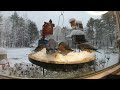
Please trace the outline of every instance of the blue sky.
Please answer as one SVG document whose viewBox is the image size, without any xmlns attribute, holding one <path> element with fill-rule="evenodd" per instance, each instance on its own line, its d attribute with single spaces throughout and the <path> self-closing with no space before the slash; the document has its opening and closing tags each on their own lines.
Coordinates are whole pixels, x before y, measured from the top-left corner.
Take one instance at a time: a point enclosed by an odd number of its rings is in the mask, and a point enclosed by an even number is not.
<svg viewBox="0 0 120 90">
<path fill-rule="evenodd" d="M 45 23 L 43 22 L 48 22 L 51 18 L 56 27 L 58 24 L 59 16 L 61 15 L 61 11 L 17 11 L 18 14 L 23 17 L 26 17 L 32 20 L 36 23 L 39 30 L 41 29 L 43 24 Z M 86 11 L 64 11 L 64 21 L 63 25 L 68 27 L 71 28 L 69 23 L 69 19 L 74 18 L 77 20 L 78 20 L 82 21 L 84 28 L 86 25 L 86 24 L 90 17 L 96 18 L 100 18 L 100 15 L 93 15 L 89 13 Z M 2 11 L 3 16 L 9 16 L 15 12 L 13 11 Z M 62 20 L 63 18 L 61 17 L 59 25 L 62 27 Z"/>
</svg>

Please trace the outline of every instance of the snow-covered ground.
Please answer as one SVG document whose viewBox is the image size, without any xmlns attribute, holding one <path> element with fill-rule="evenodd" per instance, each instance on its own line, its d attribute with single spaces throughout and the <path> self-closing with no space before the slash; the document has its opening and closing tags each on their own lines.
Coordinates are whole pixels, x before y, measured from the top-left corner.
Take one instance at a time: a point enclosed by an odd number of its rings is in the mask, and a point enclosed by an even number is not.
<svg viewBox="0 0 120 90">
<path fill-rule="evenodd" d="M 13 67 L 14 62 L 15 63 L 19 63 L 23 62 L 27 63 L 31 63 L 28 59 L 28 54 L 30 54 L 32 52 L 33 48 L 9 48 L 11 49 L 7 49 L 7 54 L 8 60 Z"/>
<path fill-rule="evenodd" d="M 96 64 L 96 71 L 101 70 L 108 67 L 113 65 L 119 62 L 118 56 L 119 57 L 118 53 L 105 53 L 105 50 L 97 50 L 103 53 L 102 54 L 97 52 L 96 53 L 96 58 L 97 56 L 96 61 L 98 65 L 98 67 Z"/>
<path fill-rule="evenodd" d="M 7 59 L 10 64 L 10 67 L 14 67 L 16 63 L 24 63 L 23 66 L 22 66 L 23 68 L 24 64 L 31 65 L 33 64 L 28 60 L 28 54 L 30 54 L 34 48 L 10 48 L 8 49 L 7 50 L 7 55 L 8 59 Z M 98 50 L 103 53 L 102 54 L 97 52 L 96 53 L 97 58 L 96 58 L 95 62 L 96 61 L 95 65 L 95 69 L 96 71 L 101 70 L 108 67 L 113 65 L 117 63 L 118 61 L 118 54 L 116 53 L 112 53 L 106 54 L 104 50 Z M 70 72 L 67 72 L 63 74 L 63 72 L 58 72 L 61 74 L 57 75 L 59 74 L 56 72 L 54 72 L 50 74 L 43 77 L 43 72 L 42 74 L 39 72 L 42 72 L 42 70 L 39 71 L 38 68 L 40 68 L 34 65 L 35 67 L 37 67 L 32 69 L 32 75 L 37 72 L 38 76 L 41 78 L 46 78 L 44 77 L 51 78 L 55 75 L 57 76 L 55 77 L 60 77 L 58 76 L 64 77 L 65 76 L 66 78 L 67 74 L 70 78 L 70 75 L 74 75 L 78 74 L 78 72 L 74 72 L 70 74 Z M 0 65 L 0 74 L 3 74 L 4 71 L 4 69 L 3 71 Z M 85 71 L 85 67 L 84 70 L 82 71 L 79 71 L 79 74 L 83 75 L 82 74 L 86 72 L 82 72 Z M 10 69 L 8 69 L 7 73 L 4 73 L 6 75 L 10 75 L 10 73 L 8 73 Z M 30 76 L 35 78 L 35 77 L 39 78 L 36 76 Z M 38 70 L 36 72 L 35 68 L 36 69 Z M 30 75 L 30 74 L 31 73 L 27 74 Z M 18 75 L 17 77 L 19 77 Z M 23 77 L 22 75 L 21 77 Z"/>
</svg>

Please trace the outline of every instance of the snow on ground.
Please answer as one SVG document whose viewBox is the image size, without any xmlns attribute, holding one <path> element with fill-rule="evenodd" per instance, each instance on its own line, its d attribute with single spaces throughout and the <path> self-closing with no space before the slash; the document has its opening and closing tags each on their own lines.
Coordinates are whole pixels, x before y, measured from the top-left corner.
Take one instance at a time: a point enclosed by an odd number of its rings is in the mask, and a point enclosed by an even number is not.
<svg viewBox="0 0 120 90">
<path fill-rule="evenodd" d="M 96 60 L 95 61 L 97 65 L 95 66 L 96 71 L 98 71 L 113 65 L 119 62 L 119 59 L 118 60 L 119 56 L 118 53 L 111 53 L 111 50 L 108 51 L 108 53 L 106 53 L 105 49 L 103 50 L 103 49 L 100 49 L 98 51 L 101 52 L 101 53 L 96 52 Z M 79 52 L 79 50 L 78 49 L 75 49 L 76 52 Z M 101 53 L 102 53 L 102 54 Z"/>
<path fill-rule="evenodd" d="M 23 62 L 27 63 L 31 63 L 28 59 L 28 54 L 32 52 L 33 48 L 15 48 L 13 49 L 7 49 L 8 61 L 9 61 L 11 66 L 12 66 L 16 63 L 20 63 Z M 99 70 L 105 68 L 106 68 L 115 64 L 118 62 L 118 54 L 116 53 L 106 54 L 104 50 L 97 50 L 103 53 L 102 54 L 97 52 L 96 53 L 96 58 L 97 56 L 96 61 L 99 66 L 100 67 L 95 68 Z M 103 68 L 102 65 L 104 64 L 105 61 L 105 64 Z M 78 51 L 77 49 L 76 51 Z"/>
<path fill-rule="evenodd" d="M 23 62 L 25 64 L 32 64 L 28 59 L 28 54 L 30 54 L 33 50 L 35 48 L 10 48 L 8 49 L 7 50 L 7 54 L 8 60 L 9 62 L 11 67 L 13 67 L 15 63 L 21 63 Z M 97 52 L 96 53 L 96 58 L 97 56 L 96 61 L 95 59 L 97 66 L 96 64 L 95 69 L 96 71 L 101 70 L 108 67 L 113 65 L 117 63 L 118 61 L 118 54 L 116 53 L 112 53 L 106 54 L 104 50 L 97 50 L 103 53 L 102 54 Z M 35 69 L 31 72 L 30 72 L 31 74 L 27 73 L 27 74 L 32 76 L 33 77 L 37 77 L 39 76 L 40 78 L 43 77 L 41 78 L 46 78 L 41 75 L 42 76 L 40 76 L 41 70 L 39 73 L 39 69 L 37 72 L 39 74 L 35 74 L 37 73 L 35 72 L 34 71 Z M 75 75 L 75 73 L 78 74 L 78 72 L 75 72 L 71 74 L 68 74 L 67 72 L 62 74 L 61 75 L 61 77 L 65 76 L 66 77 L 68 75 Z M 50 74 L 45 77 L 50 78 L 55 77 L 54 74 L 55 76 L 54 72 Z M 0 74 L 3 74 L 4 71 L 0 68 Z M 85 72 L 79 71 L 79 74 L 85 74 Z M 12 73 L 7 74 L 9 71 L 6 73 L 4 74 L 7 75 L 8 75 Z M 57 74 L 56 77 L 59 77 L 60 74 Z M 17 73 L 20 73 L 18 70 Z M 39 75 L 38 76 L 35 76 L 35 75 Z M 84 68 L 83 68 L 84 70 L 86 69 Z M 34 75 L 33 75 L 34 72 L 35 73 Z M 38 66 L 37 68 L 39 68 Z M 62 72 L 58 72 L 60 73 Z M 19 77 L 18 75 L 17 77 Z"/>
<path fill-rule="evenodd" d="M 11 66 L 12 66 L 16 63 L 20 63 L 23 62 L 27 63 L 31 63 L 28 59 L 28 54 L 30 54 L 32 52 L 33 48 L 9 48 L 8 50 L 7 48 L 7 53 L 8 61 L 9 61 Z"/>
<path fill-rule="evenodd" d="M 0 54 L 6 54 L 7 52 L 8 51 L 4 48 L 0 47 Z"/>
<path fill-rule="evenodd" d="M 23 62 L 27 63 L 31 63 L 28 59 L 28 54 L 30 54 L 32 52 L 33 48 L 9 48 L 11 49 L 7 49 L 7 53 L 8 61 L 9 61 L 11 66 L 12 66 L 16 63 L 20 63 Z M 97 50 L 103 53 L 102 54 L 97 52 L 96 53 L 96 58 L 97 56 L 96 60 L 99 65 L 100 61 L 104 61 L 103 62 L 105 61 L 106 63 L 105 67 L 108 67 L 112 65 L 117 63 L 118 61 L 118 54 L 117 53 L 105 54 L 104 50 Z M 111 58 L 109 60 L 106 58 Z"/>
<path fill-rule="evenodd" d="M 105 53 L 105 50 L 101 50 L 103 49 L 97 51 L 103 52 L 101 53 L 103 54 L 96 52 L 96 58 L 97 56 L 96 61 L 98 65 L 97 67 L 96 65 L 96 71 L 98 71 L 113 65 L 119 62 L 119 58 L 118 60 L 119 55 L 116 53 Z"/>
</svg>

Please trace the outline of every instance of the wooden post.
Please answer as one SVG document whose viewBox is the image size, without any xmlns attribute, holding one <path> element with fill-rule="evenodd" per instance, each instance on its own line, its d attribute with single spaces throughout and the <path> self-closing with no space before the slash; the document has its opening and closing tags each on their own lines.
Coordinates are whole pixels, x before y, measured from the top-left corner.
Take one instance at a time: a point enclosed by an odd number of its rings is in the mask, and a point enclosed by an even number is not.
<svg viewBox="0 0 120 90">
<path fill-rule="evenodd" d="M 117 44 L 119 48 L 119 64 L 120 62 L 120 11 L 114 11 L 114 13 L 116 17 L 117 29 L 117 31 L 116 31 L 118 35 L 116 36 L 118 36 L 117 39 Z"/>
</svg>

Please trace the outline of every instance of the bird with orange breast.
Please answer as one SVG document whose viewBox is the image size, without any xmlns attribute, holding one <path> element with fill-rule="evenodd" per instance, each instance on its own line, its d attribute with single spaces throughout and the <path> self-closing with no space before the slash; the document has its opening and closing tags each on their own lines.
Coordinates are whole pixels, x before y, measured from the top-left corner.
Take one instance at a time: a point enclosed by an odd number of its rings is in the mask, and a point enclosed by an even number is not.
<svg viewBox="0 0 120 90">
<path fill-rule="evenodd" d="M 70 53 L 68 52 L 74 51 L 64 42 L 60 42 L 58 46 L 58 49 L 60 53 L 65 54 Z"/>
</svg>

